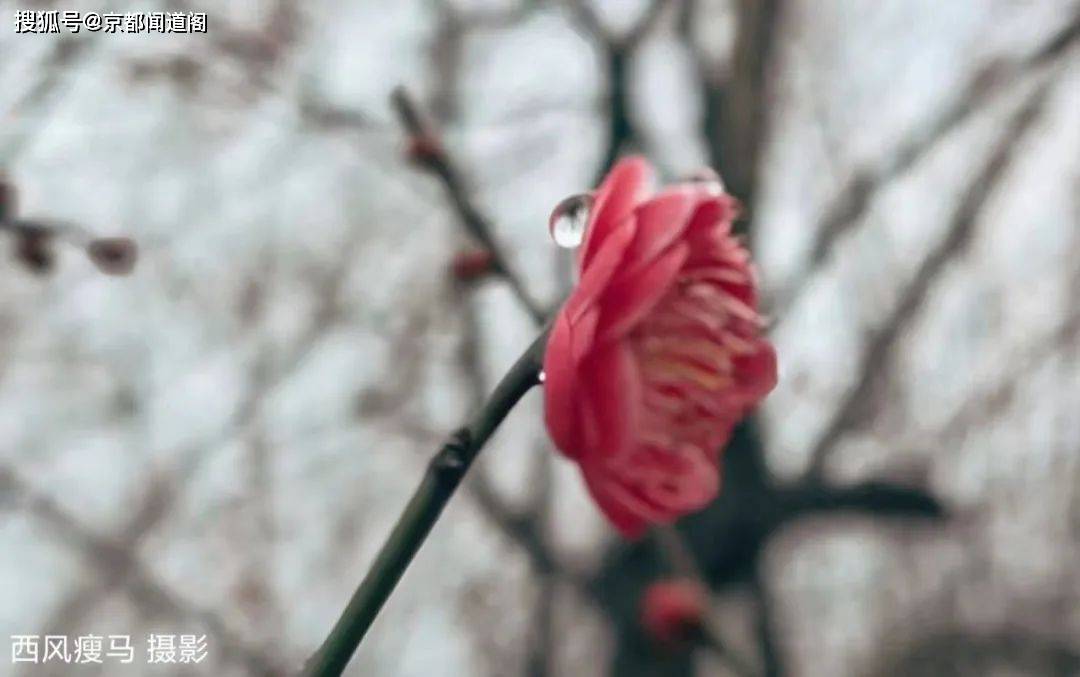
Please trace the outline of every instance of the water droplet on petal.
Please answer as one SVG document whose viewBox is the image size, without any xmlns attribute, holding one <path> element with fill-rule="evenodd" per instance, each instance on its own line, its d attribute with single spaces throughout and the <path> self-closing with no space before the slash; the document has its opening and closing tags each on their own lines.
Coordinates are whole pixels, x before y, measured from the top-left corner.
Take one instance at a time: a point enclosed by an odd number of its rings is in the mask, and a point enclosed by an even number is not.
<svg viewBox="0 0 1080 677">
<path fill-rule="evenodd" d="M 692 173 L 686 178 L 689 183 L 703 184 L 711 194 L 718 195 L 724 194 L 725 188 L 722 178 L 716 171 L 709 167 L 702 167 Z"/>
<path fill-rule="evenodd" d="M 573 248 L 579 246 L 583 240 L 593 202 L 593 197 L 591 193 L 583 193 L 568 197 L 560 202 L 552 212 L 549 221 L 549 231 L 554 242 L 559 246 L 565 248 Z"/>
</svg>

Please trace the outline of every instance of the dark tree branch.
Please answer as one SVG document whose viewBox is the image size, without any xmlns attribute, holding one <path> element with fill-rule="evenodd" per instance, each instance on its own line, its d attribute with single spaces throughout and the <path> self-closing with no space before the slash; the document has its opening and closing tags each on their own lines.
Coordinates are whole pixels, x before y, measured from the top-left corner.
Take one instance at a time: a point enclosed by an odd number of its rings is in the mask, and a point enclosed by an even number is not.
<svg viewBox="0 0 1080 677">
<path fill-rule="evenodd" d="M 776 625 L 775 602 L 764 573 L 760 569 L 760 562 L 751 583 L 751 588 L 758 606 L 757 622 L 755 630 L 765 677 L 780 677 L 786 673 L 783 663 L 783 657 L 781 649 L 777 646 L 776 639 L 779 635 Z"/>
<path fill-rule="evenodd" d="M 530 625 L 533 633 L 527 650 L 525 673 L 528 677 L 547 677 L 552 671 L 553 656 L 558 639 L 555 635 L 554 613 L 555 609 L 556 579 L 551 573 L 537 573 L 537 597 Z"/>
<path fill-rule="evenodd" d="M 801 517 L 816 512 L 843 512 L 862 513 L 880 517 L 924 518 L 935 519 L 943 518 L 947 512 L 938 500 L 921 489 L 904 487 L 877 481 L 868 481 L 845 487 L 828 487 L 814 483 L 799 485 L 779 492 L 778 499 L 784 506 L 784 510 L 793 516 L 797 515 Z"/>
<path fill-rule="evenodd" d="M 703 107 L 701 126 L 711 164 L 722 176 L 729 192 L 751 206 L 754 202 L 757 173 L 766 132 L 768 91 L 767 84 L 768 68 L 773 58 L 784 5 L 783 0 L 737 0 L 736 6 L 738 29 L 729 69 L 722 69 L 708 57 L 693 30 L 700 9 L 697 0 L 689 0 L 683 4 L 680 19 L 680 32 L 695 61 Z"/>
<path fill-rule="evenodd" d="M 748 205 L 755 204 L 757 177 L 767 121 L 767 69 L 772 58 L 783 4 L 781 0 L 738 0 L 737 6 L 739 26 L 732 61 L 732 77 L 726 86 L 713 89 L 711 93 L 712 103 L 707 105 L 715 106 L 719 125 L 708 134 L 711 161 L 723 177 L 731 192 Z"/>
<path fill-rule="evenodd" d="M 607 28 L 588 0 L 565 0 L 578 25 L 586 34 L 599 42 L 608 49 L 632 51 L 647 37 L 659 20 L 668 4 L 672 4 L 671 0 L 651 0 L 642 14 L 626 33 L 620 36 Z"/>
<path fill-rule="evenodd" d="M 607 29 L 587 0 L 567 0 L 567 4 L 572 12 L 581 31 L 597 42 L 603 60 L 608 87 L 607 98 L 608 103 L 606 141 L 591 184 L 598 185 L 626 148 L 639 142 L 640 135 L 633 122 L 630 104 L 630 63 L 638 48 L 662 17 L 669 0 L 653 0 L 633 27 L 624 36 L 617 36 Z"/>
</svg>

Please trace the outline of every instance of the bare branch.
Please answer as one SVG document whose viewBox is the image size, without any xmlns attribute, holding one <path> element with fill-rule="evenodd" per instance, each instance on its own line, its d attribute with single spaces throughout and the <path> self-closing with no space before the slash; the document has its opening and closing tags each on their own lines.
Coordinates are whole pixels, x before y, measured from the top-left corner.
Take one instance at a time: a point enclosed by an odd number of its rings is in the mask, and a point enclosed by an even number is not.
<svg viewBox="0 0 1080 677">
<path fill-rule="evenodd" d="M 595 10 L 587 0 L 566 0 L 566 4 L 576 21 L 578 26 L 588 35 L 598 40 L 604 44 L 610 44 L 614 42 L 614 38 L 603 24 Z"/>
<path fill-rule="evenodd" d="M 731 57 L 730 77 L 724 78 L 695 39 L 692 29 L 698 9 L 698 2 L 685 2 L 680 19 L 680 31 L 696 62 L 700 93 L 703 102 L 702 133 L 708 149 L 710 164 L 721 173 L 730 192 L 752 208 L 761 149 L 763 145 L 767 115 L 767 72 L 774 50 L 784 4 L 783 0 L 737 0 L 738 31 Z"/>
<path fill-rule="evenodd" d="M 907 139 L 892 155 L 890 161 L 881 166 L 856 169 L 826 207 L 823 216 L 814 229 L 816 235 L 807 261 L 792 288 L 777 300 L 775 314 L 781 318 L 794 301 L 799 289 L 823 267 L 835 243 L 862 218 L 875 195 L 884 187 L 903 174 L 929 153 L 946 136 L 980 110 L 996 96 L 1024 78 L 1060 58 L 1080 36 L 1080 16 L 1074 16 L 1072 20 L 1041 48 L 1026 58 L 1015 63 L 994 62 L 985 66 L 973 76 L 962 93 L 949 105 Z"/>
<path fill-rule="evenodd" d="M 993 385 L 972 395 L 947 422 L 932 434 L 933 439 L 947 441 L 952 440 L 1001 414 L 1011 402 L 1018 384 L 1046 361 L 1080 344 L 1080 305 L 1077 310 L 1047 336 L 1037 341 L 1014 360 L 1010 360 L 1011 370 Z"/>
<path fill-rule="evenodd" d="M 641 43 L 663 16 L 663 11 L 668 4 L 667 0 L 653 0 L 641 17 L 625 36 L 617 37 L 607 30 L 587 0 L 567 0 L 567 4 L 575 17 L 580 29 L 599 43 L 599 48 L 604 59 L 608 86 L 607 139 L 591 183 L 597 186 L 626 147 L 637 142 L 640 136 L 633 122 L 630 112 L 629 62 Z"/>
<path fill-rule="evenodd" d="M 248 645 L 234 634 L 223 620 L 215 613 L 197 608 L 179 598 L 154 576 L 135 555 L 133 549 L 120 542 L 98 536 L 61 508 L 53 499 L 34 490 L 19 478 L 9 467 L 3 471 L 5 488 L 18 496 L 27 509 L 60 535 L 64 541 L 78 550 L 106 583 L 106 587 L 121 586 L 127 591 L 132 601 L 147 615 L 156 616 L 164 614 L 191 619 L 203 625 L 215 638 L 227 660 L 238 662 L 254 674 L 279 675 L 285 672 L 280 660 Z"/>
<path fill-rule="evenodd" d="M 867 481 L 850 486 L 832 487 L 811 482 L 781 490 L 778 500 L 789 504 L 786 509 L 792 513 L 802 515 L 825 512 L 845 512 L 869 514 L 878 517 L 917 517 L 935 519 L 944 517 L 946 513 L 945 507 L 935 498 L 920 488 L 900 486 L 880 481 Z"/>
<path fill-rule="evenodd" d="M 409 136 L 412 145 L 411 154 L 414 160 L 437 175 L 463 225 L 471 235 L 490 251 L 493 257 L 493 271 L 506 281 L 523 306 L 535 321 L 542 322 L 546 314 L 543 308 L 528 292 L 522 280 L 511 268 L 504 250 L 496 241 L 490 222 L 473 203 L 460 172 L 445 151 L 437 131 L 403 87 L 399 87 L 393 92 L 392 100 L 402 125 Z"/>
<path fill-rule="evenodd" d="M 758 606 L 757 622 L 755 630 L 762 662 L 764 677 L 780 677 L 785 674 L 782 652 L 776 641 L 777 635 L 776 606 L 771 589 L 765 579 L 764 572 L 757 570 L 751 583 L 751 587 Z"/>
<path fill-rule="evenodd" d="M 622 40 L 622 45 L 627 49 L 632 50 L 651 33 L 653 29 L 662 17 L 665 9 L 670 4 L 669 0 L 653 0 L 648 6 L 643 14 Z"/>
<path fill-rule="evenodd" d="M 811 450 L 808 476 L 821 475 L 827 455 L 844 434 L 872 414 L 868 412 L 874 391 L 887 378 L 895 349 L 906 328 L 917 315 L 932 288 L 948 264 L 964 253 L 974 236 L 977 222 L 987 201 L 998 186 L 1016 151 L 1025 132 L 1032 126 L 1044 104 L 1049 86 L 1045 84 L 1037 89 L 1010 119 L 999 139 L 995 149 L 960 201 L 952 216 L 946 235 L 922 262 L 908 286 L 902 292 L 899 303 L 881 327 L 873 333 L 857 367 L 858 380 L 848 392 Z"/>
</svg>

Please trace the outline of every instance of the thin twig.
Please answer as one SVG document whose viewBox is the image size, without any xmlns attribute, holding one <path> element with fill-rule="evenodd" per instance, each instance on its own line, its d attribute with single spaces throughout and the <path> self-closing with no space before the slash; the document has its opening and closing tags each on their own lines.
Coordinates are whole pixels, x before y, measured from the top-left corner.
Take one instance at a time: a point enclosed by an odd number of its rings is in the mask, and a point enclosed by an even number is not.
<svg viewBox="0 0 1080 677">
<path fill-rule="evenodd" d="M 784 2 L 780 0 L 740 0 L 735 4 L 739 31 L 732 49 L 730 69 L 722 69 L 708 57 L 700 40 L 692 34 L 701 3 L 687 1 L 681 8 L 680 32 L 695 61 L 703 110 L 701 126 L 711 165 L 722 175 L 730 192 L 752 208 L 767 120 L 766 79 L 775 48 Z M 737 224 L 743 231 L 748 230 L 747 226 Z"/>
<path fill-rule="evenodd" d="M 503 249 L 496 242 L 490 222 L 471 201 L 464 177 L 445 151 L 438 132 L 422 112 L 404 87 L 399 87 L 392 93 L 392 100 L 400 121 L 410 137 L 413 149 L 412 156 L 420 164 L 438 176 L 464 226 L 493 256 L 493 272 L 506 281 L 522 305 L 537 323 L 543 323 L 546 313 L 541 305 L 529 294 L 520 277 L 511 267 Z"/>
<path fill-rule="evenodd" d="M 703 594 L 709 594 L 710 588 L 689 544 L 673 525 L 662 525 L 655 528 L 652 532 L 659 549 L 678 576 L 695 582 Z M 757 673 L 746 659 L 728 647 L 713 619 L 705 618 L 700 625 L 696 639 L 700 645 L 713 651 L 719 659 L 723 661 L 733 673 L 742 677 L 754 677 Z"/>
<path fill-rule="evenodd" d="M 713 624 L 705 622 L 699 629 L 697 639 L 701 645 L 713 651 L 717 657 L 723 661 L 731 672 L 739 677 L 757 677 L 760 673 L 744 657 L 733 651 L 717 632 Z"/>
<path fill-rule="evenodd" d="M 761 648 L 761 654 L 765 677 L 778 677 L 785 674 L 782 653 L 776 642 L 776 633 L 775 604 L 770 589 L 759 564 L 751 584 L 758 607 L 757 637 Z"/>
<path fill-rule="evenodd" d="M 866 213 L 875 196 L 884 188 L 906 172 L 938 146 L 939 142 L 981 110 L 999 94 L 1023 79 L 1057 60 L 1080 36 L 1080 15 L 1076 15 L 1042 46 L 1030 55 L 1013 63 L 992 62 L 977 71 L 954 101 L 917 130 L 892 153 L 890 161 L 876 167 L 857 168 L 833 196 L 813 230 L 816 234 L 807 260 L 789 288 L 780 291 L 772 305 L 772 313 L 780 323 L 806 287 L 808 281 L 824 267 L 836 243 L 859 222 Z"/>
<path fill-rule="evenodd" d="M 132 601 L 145 613 L 152 615 L 165 613 L 188 618 L 202 624 L 220 644 L 224 659 L 242 664 L 251 674 L 272 675 L 282 674 L 281 662 L 236 636 L 220 616 L 212 611 L 197 608 L 177 595 L 158 579 L 133 551 L 120 540 L 99 535 L 70 514 L 51 497 L 38 491 L 18 474 L 14 468 L 0 465 L 0 493 L 6 500 L 16 500 L 79 551 L 97 572 L 105 587 L 110 589 L 119 586 L 127 590 Z"/>
<path fill-rule="evenodd" d="M 861 357 L 857 371 L 858 380 L 849 391 L 811 448 L 807 477 L 818 477 L 822 474 L 827 456 L 844 434 L 864 418 L 875 388 L 883 379 L 895 349 L 908 325 L 917 314 L 935 283 L 951 261 L 967 250 L 975 232 L 975 227 L 987 201 L 997 187 L 1018 148 L 1019 142 L 1038 117 L 1050 86 L 1044 82 L 1011 117 L 993 152 L 956 207 L 946 235 L 922 262 L 890 316 L 873 335 Z"/>
<path fill-rule="evenodd" d="M 691 579 L 701 583 L 706 590 L 708 586 L 704 584 L 704 579 L 695 558 L 692 550 L 673 525 L 662 525 L 653 529 L 652 533 L 659 550 L 663 553 L 669 564 L 680 577 Z"/>
<path fill-rule="evenodd" d="M 599 43 L 605 67 L 608 85 L 607 100 L 607 128 L 605 145 L 593 177 L 592 185 L 598 185 L 626 147 L 638 142 L 640 136 L 630 111 L 630 62 L 640 45 L 658 23 L 669 0 L 653 0 L 635 24 L 621 37 L 607 29 L 587 0 L 567 0 L 566 2 L 579 29 Z"/>
</svg>

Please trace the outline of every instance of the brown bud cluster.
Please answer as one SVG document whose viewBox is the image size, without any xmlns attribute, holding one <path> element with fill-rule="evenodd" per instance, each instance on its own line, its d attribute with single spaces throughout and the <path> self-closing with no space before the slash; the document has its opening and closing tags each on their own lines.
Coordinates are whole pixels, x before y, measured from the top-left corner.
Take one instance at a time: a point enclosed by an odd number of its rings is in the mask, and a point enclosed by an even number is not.
<svg viewBox="0 0 1080 677">
<path fill-rule="evenodd" d="M 458 252 L 453 259 L 451 265 L 451 271 L 454 277 L 461 281 L 473 281 L 488 275 L 493 271 L 494 263 L 494 257 L 489 249 L 485 248 Z"/>
<path fill-rule="evenodd" d="M 132 239 L 124 237 L 95 238 L 87 246 L 86 250 L 90 259 L 99 270 L 110 275 L 128 275 L 133 269 L 137 259 L 137 245 Z"/>
<path fill-rule="evenodd" d="M 424 134 L 422 135 L 415 135 L 410 137 L 406 149 L 406 156 L 409 161 L 420 166 L 425 167 L 430 166 L 442 154 L 443 150 L 439 140 L 433 136 Z"/>
<path fill-rule="evenodd" d="M 35 220 L 19 219 L 16 210 L 16 189 L 4 173 L 0 170 L 0 230 L 7 231 L 13 239 L 13 254 L 15 259 L 35 274 L 43 274 L 52 270 L 56 262 L 55 244 L 58 240 L 83 249 L 91 261 L 101 272 L 111 275 L 126 275 L 132 271 L 137 259 L 137 245 L 132 239 L 124 237 L 89 238 L 81 228 Z"/>
<path fill-rule="evenodd" d="M 54 235 L 48 230 L 31 226 L 23 226 L 15 229 L 14 258 L 35 274 L 44 274 L 50 272 L 55 264 Z"/>
</svg>

